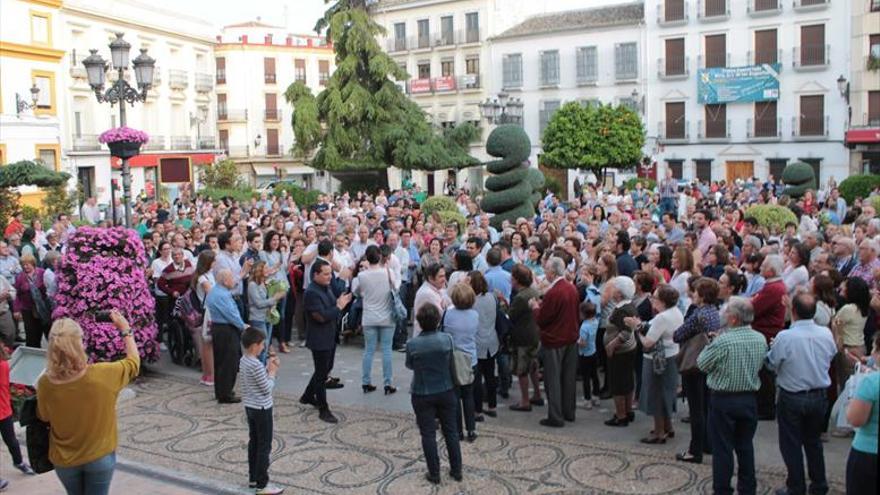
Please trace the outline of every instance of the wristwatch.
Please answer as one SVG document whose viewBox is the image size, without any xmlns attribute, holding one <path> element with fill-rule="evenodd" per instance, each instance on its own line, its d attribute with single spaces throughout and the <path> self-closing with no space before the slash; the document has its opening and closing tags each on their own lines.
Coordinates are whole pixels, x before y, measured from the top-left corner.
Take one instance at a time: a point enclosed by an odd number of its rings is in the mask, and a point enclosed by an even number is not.
<svg viewBox="0 0 880 495">
<path fill-rule="evenodd" d="M 128 337 L 132 335 L 132 333 L 131 329 L 129 329 L 121 331 L 121 334 L 123 338 Z"/>
</svg>

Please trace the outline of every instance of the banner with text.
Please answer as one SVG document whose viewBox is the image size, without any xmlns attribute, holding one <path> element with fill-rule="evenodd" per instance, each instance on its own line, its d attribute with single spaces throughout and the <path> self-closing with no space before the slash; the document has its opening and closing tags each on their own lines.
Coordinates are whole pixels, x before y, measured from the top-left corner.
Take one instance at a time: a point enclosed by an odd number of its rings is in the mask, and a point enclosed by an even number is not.
<svg viewBox="0 0 880 495">
<path fill-rule="evenodd" d="M 702 69 L 698 70 L 698 104 L 742 103 L 768 101 L 776 101 L 779 96 L 779 72 L 782 64 L 775 64 L 764 64 L 755 66 L 714 68 Z"/>
</svg>

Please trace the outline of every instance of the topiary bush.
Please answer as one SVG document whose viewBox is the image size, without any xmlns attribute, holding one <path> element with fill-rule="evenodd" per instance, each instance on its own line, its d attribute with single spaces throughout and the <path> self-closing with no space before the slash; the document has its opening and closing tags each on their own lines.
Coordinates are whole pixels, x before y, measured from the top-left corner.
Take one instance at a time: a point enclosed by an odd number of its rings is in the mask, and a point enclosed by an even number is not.
<svg viewBox="0 0 880 495">
<path fill-rule="evenodd" d="M 643 190 L 651 191 L 655 190 L 657 184 L 655 180 L 648 178 L 643 178 L 635 177 L 625 181 L 621 186 L 628 190 L 632 192 L 635 188 L 636 184 L 640 182 L 643 186 Z"/>
<path fill-rule="evenodd" d="M 804 195 L 807 190 L 814 190 L 817 188 L 816 183 L 816 175 L 813 169 L 809 164 L 802 162 L 792 162 L 785 167 L 782 174 L 782 180 L 786 187 L 782 193 L 795 199 L 798 199 Z"/>
<path fill-rule="evenodd" d="M 778 232 L 782 231 L 787 223 L 791 222 L 797 224 L 797 217 L 790 209 L 776 205 L 754 205 L 746 210 L 745 217 L 754 217 L 760 226 L 768 228 L 772 232 Z"/>
<path fill-rule="evenodd" d="M 848 204 L 852 204 L 857 197 L 866 198 L 874 188 L 880 186 L 880 176 L 876 175 L 854 175 L 847 178 L 840 183 L 838 187 L 841 196 L 846 200 Z"/>
<path fill-rule="evenodd" d="M 870 202 L 871 206 L 873 206 L 878 216 L 880 216 L 880 196 L 874 196 L 870 197 Z"/>
<path fill-rule="evenodd" d="M 458 208 L 455 202 L 452 198 L 444 196 L 434 196 L 427 199 L 421 206 L 422 211 L 427 217 L 438 211 L 452 211 L 459 212 Z"/>
<path fill-rule="evenodd" d="M 144 270 L 147 263 L 142 242 L 135 231 L 119 227 L 106 229 L 90 227 L 80 227 L 69 239 L 66 252 L 62 257 L 56 270 L 58 291 L 54 301 L 53 319 L 72 318 L 82 327 L 85 350 L 91 362 L 113 361 L 123 357 L 125 346 L 120 332 L 110 323 L 98 323 L 94 317 L 94 311 L 119 310 L 128 321 L 135 336 L 141 358 L 148 362 L 155 362 L 159 356 L 156 323 L 154 319 L 154 303 Z"/>
<path fill-rule="evenodd" d="M 537 169 L 530 168 L 527 163 L 531 150 L 531 143 L 525 131 L 519 125 L 500 125 L 489 136 L 486 145 L 486 150 L 489 155 L 501 159 L 486 163 L 487 171 L 495 175 L 486 180 L 485 187 L 488 191 L 481 202 L 482 209 L 487 212 L 494 213 L 490 223 L 499 230 L 505 220 L 514 221 L 519 217 L 532 218 L 535 213 L 535 205 L 540 198 L 540 191 L 545 183 L 545 176 Z"/>
<path fill-rule="evenodd" d="M 252 189 L 243 187 L 233 188 L 226 188 L 206 187 L 199 190 L 198 193 L 205 197 L 215 201 L 221 200 L 223 198 L 230 197 L 237 201 L 250 201 L 251 198 L 258 197 L 258 194 Z"/>
<path fill-rule="evenodd" d="M 436 212 L 440 219 L 443 225 L 447 225 L 454 222 L 458 224 L 459 228 L 459 232 L 463 232 L 467 225 L 467 221 L 465 217 L 457 210 L 453 211 L 447 210 L 440 210 Z"/>
<path fill-rule="evenodd" d="M 273 195 L 279 198 L 282 194 L 282 191 L 286 191 L 288 196 L 300 207 L 304 207 L 318 203 L 318 198 L 321 193 L 316 190 L 307 190 L 297 185 L 289 183 L 277 183 L 273 189 Z"/>
</svg>

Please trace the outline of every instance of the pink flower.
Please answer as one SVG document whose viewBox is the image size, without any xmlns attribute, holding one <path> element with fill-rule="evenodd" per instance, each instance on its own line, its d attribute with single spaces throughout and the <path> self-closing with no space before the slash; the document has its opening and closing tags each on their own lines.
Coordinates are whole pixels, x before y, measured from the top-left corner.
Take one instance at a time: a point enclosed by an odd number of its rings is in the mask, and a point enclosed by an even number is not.
<svg viewBox="0 0 880 495">
<path fill-rule="evenodd" d="M 98 139 L 100 143 L 106 143 L 124 141 L 131 142 L 135 142 L 143 144 L 149 142 L 149 137 L 146 132 L 127 127 L 110 128 L 103 132 Z"/>
</svg>

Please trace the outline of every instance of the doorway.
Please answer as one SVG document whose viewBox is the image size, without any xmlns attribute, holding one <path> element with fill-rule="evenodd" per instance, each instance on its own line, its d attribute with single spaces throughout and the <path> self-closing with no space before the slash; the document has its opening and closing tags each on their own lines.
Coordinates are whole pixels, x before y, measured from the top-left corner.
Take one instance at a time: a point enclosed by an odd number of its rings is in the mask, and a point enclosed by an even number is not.
<svg viewBox="0 0 880 495">
<path fill-rule="evenodd" d="M 434 196 L 435 192 L 435 182 L 434 184 L 435 177 L 433 172 L 429 172 L 426 174 L 427 182 L 427 195 L 430 197 Z"/>
<path fill-rule="evenodd" d="M 743 180 L 751 179 L 754 175 L 754 161 L 726 161 L 726 168 L 727 170 L 726 179 L 728 183 L 732 183 L 737 179 L 745 179 Z"/>
<path fill-rule="evenodd" d="M 94 184 L 95 182 L 95 167 L 80 167 L 78 170 L 78 183 L 80 184 L 82 193 L 79 197 L 79 203 L 81 207 L 83 199 L 95 196 Z"/>
</svg>

